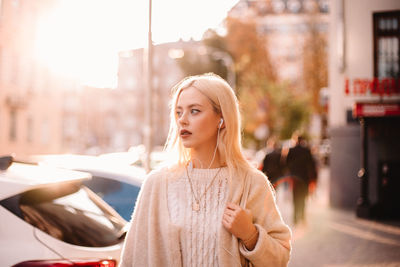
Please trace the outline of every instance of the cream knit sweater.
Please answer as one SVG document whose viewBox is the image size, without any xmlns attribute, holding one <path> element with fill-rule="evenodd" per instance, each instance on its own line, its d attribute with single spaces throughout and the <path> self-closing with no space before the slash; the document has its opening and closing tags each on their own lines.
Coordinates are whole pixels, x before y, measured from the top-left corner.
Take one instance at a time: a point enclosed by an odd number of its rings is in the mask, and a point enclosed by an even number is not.
<svg viewBox="0 0 400 267">
<path fill-rule="evenodd" d="M 289 260 L 291 247 L 290 242 L 291 235 L 288 226 L 283 222 L 276 205 L 273 193 L 265 175 L 255 169 L 248 172 L 246 177 L 233 177 L 229 183 L 226 200 L 238 204 L 245 193 L 246 197 L 245 209 L 250 209 L 253 215 L 253 220 L 259 232 L 259 237 L 255 248 L 251 251 L 247 251 L 234 236 L 225 229 L 220 221 L 214 223 L 219 227 L 216 241 L 218 266 L 222 267 L 245 266 L 247 259 L 254 266 L 287 266 Z M 168 186 L 185 174 L 183 172 L 177 173 L 164 168 L 150 174 L 143 185 L 130 224 L 130 228 L 126 237 L 121 256 L 120 267 L 135 266 L 169 266 L 183 266 L 182 261 L 185 257 L 181 246 L 181 234 L 182 228 L 173 222 L 168 202 Z"/>
<path fill-rule="evenodd" d="M 225 209 L 226 187 L 228 176 L 227 167 L 219 169 L 189 169 L 188 172 L 176 179 L 168 183 L 168 209 L 169 209 L 172 223 L 180 228 L 180 244 L 182 252 L 182 262 L 183 266 L 188 267 L 205 266 L 218 267 L 217 238 L 222 215 Z M 194 200 L 200 198 L 200 210 L 196 211 L 192 210 L 192 204 L 197 202 Z M 192 183 L 195 196 L 194 198 L 187 173 L 188 174 Z"/>
</svg>

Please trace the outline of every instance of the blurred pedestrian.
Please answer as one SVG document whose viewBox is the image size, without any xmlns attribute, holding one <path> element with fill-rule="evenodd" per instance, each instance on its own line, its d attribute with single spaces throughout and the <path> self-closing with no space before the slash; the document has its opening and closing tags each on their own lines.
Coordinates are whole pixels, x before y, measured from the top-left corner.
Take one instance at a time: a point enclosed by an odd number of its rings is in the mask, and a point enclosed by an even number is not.
<svg viewBox="0 0 400 267">
<path fill-rule="evenodd" d="M 262 170 L 266 175 L 272 184 L 276 183 L 278 179 L 284 176 L 285 160 L 282 154 L 281 145 L 280 147 L 279 141 L 277 141 L 275 137 L 271 137 L 267 142 L 267 151 L 263 161 Z"/>
<path fill-rule="evenodd" d="M 273 189 L 264 174 L 248 163 L 241 152 L 240 129 L 240 117 L 237 100 L 233 90 L 221 77 L 211 74 L 206 74 L 186 78 L 174 87 L 171 109 L 171 123 L 166 149 L 177 153 L 176 163 L 162 169 L 150 173 L 144 183 L 130 223 L 130 227 L 123 247 L 120 266 L 249 266 L 287 266 L 291 249 L 289 228 L 283 221 L 275 203 Z"/>
<path fill-rule="evenodd" d="M 295 225 L 299 223 L 304 223 L 306 218 L 305 217 L 306 199 L 308 195 L 309 191 L 309 185 L 316 182 L 317 177 L 317 173 L 316 164 L 310 150 L 307 146 L 306 142 L 303 136 L 295 134 L 293 138 L 295 141 L 295 146 L 289 149 L 287 157 L 287 165 L 290 175 L 293 179 L 293 196 L 294 214 L 293 221 Z"/>
</svg>

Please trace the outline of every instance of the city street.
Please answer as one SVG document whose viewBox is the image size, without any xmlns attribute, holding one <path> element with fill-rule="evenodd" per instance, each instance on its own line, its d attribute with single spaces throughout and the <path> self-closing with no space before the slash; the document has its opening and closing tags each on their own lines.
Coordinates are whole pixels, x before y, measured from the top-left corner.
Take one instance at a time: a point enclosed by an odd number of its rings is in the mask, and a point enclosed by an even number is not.
<svg viewBox="0 0 400 267">
<path fill-rule="evenodd" d="M 292 227 L 293 233 L 293 248 L 291 260 L 289 264 L 290 267 L 315 267 L 319 266 L 330 267 L 391 266 L 400 266 L 400 221 L 380 222 L 356 218 L 353 211 L 336 210 L 329 207 L 328 195 L 329 185 L 329 169 L 325 168 L 320 170 L 318 187 L 314 195 L 309 199 L 307 208 L 307 224 L 302 226 Z M 292 213 L 291 198 L 289 192 L 283 187 L 277 190 L 277 196 L 278 204 L 281 208 L 282 214 L 286 222 L 291 224 L 292 218 Z"/>
</svg>

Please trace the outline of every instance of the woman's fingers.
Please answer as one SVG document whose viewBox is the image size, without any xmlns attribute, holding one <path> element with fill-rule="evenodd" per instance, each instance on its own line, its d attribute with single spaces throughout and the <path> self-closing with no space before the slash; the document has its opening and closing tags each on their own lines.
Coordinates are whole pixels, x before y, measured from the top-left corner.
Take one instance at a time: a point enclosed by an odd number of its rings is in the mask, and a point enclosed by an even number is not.
<svg viewBox="0 0 400 267">
<path fill-rule="evenodd" d="M 242 208 L 238 205 L 234 203 L 230 202 L 228 202 L 226 208 L 226 209 L 233 210 L 241 209 Z"/>
<path fill-rule="evenodd" d="M 233 203 L 227 203 L 227 205 L 223 215 L 222 222 L 224 227 L 230 232 L 237 237 L 242 239 L 243 238 L 249 236 L 250 232 L 253 230 L 254 226 L 252 220 L 252 215 L 250 211 L 242 209 L 240 206 Z"/>
<path fill-rule="evenodd" d="M 228 217 L 224 217 L 226 218 L 223 218 L 222 223 L 225 228 L 230 232 L 233 234 L 232 229 L 233 231 L 233 218 Z"/>
<path fill-rule="evenodd" d="M 245 215 L 241 213 L 246 213 L 244 214 L 249 215 L 250 211 L 249 210 L 245 210 L 243 209 L 239 206 L 233 203 L 228 203 L 226 208 L 224 212 L 224 214 L 225 214 L 236 217 L 237 216 L 241 216 Z"/>
<path fill-rule="evenodd" d="M 236 215 L 236 211 L 228 209 L 226 209 L 224 213 L 224 215 L 235 216 Z"/>
</svg>

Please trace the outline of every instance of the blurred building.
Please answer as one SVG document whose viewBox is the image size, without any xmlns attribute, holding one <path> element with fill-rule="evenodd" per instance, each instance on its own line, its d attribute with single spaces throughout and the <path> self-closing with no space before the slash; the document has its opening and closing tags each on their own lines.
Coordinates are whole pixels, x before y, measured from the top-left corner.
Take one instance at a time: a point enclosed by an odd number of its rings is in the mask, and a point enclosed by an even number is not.
<svg viewBox="0 0 400 267">
<path fill-rule="evenodd" d="M 327 107 L 323 102 L 321 90 L 326 86 L 326 78 L 324 84 L 320 84 L 321 82 L 320 74 L 311 75 L 307 75 L 305 66 L 311 66 L 316 73 L 317 69 L 322 70 L 320 73 L 326 73 L 327 69 L 327 64 L 317 66 L 315 65 L 325 61 L 316 58 L 320 56 L 325 58 L 327 53 L 327 46 L 325 42 L 317 42 L 321 39 L 326 40 L 328 36 L 329 26 L 329 0 L 240 0 L 234 8 L 229 12 L 229 16 L 233 18 L 237 18 L 243 21 L 250 21 L 255 22 L 258 28 L 258 32 L 266 36 L 266 45 L 277 75 L 278 81 L 283 82 L 289 86 L 292 91 L 299 95 L 304 95 L 304 92 L 318 99 L 312 101 L 315 112 L 312 114 L 308 131 L 313 140 L 317 141 L 327 138 L 326 127 Z M 313 53 L 313 49 L 317 50 L 316 42 L 322 54 Z"/>
<path fill-rule="evenodd" d="M 399 59 L 400 49 L 400 0 L 355 0 L 349 1 L 337 0 L 330 3 L 331 12 L 330 17 L 331 22 L 329 47 L 329 123 L 332 149 L 331 156 L 331 172 L 330 201 L 334 207 L 356 209 L 358 217 L 386 217 L 391 218 L 400 216 L 400 152 L 400 63 Z"/>
<path fill-rule="evenodd" d="M 153 128 L 153 141 L 155 145 L 163 145 L 167 138 L 170 120 L 169 117 L 170 112 L 169 107 L 170 93 L 173 86 L 178 82 L 185 77 L 176 59 L 183 58 L 185 51 L 198 49 L 202 47 L 201 42 L 191 41 L 183 41 L 154 45 L 153 50 L 153 75 L 152 79 L 153 97 L 152 101 L 153 110 L 152 114 Z M 120 52 L 119 57 L 118 86 L 118 90 L 125 90 L 131 92 L 135 97 L 133 115 L 135 122 L 135 132 L 142 132 L 140 139 L 143 143 L 143 131 L 146 124 L 144 113 L 146 101 L 145 102 L 146 94 L 143 65 L 144 49 L 138 49 Z"/>
<path fill-rule="evenodd" d="M 77 91 L 69 90 L 63 93 L 62 112 L 60 117 L 62 132 L 62 147 L 61 152 L 92 154 L 96 154 L 119 151 L 127 151 L 131 146 L 135 146 L 141 144 L 141 139 L 142 131 L 137 131 L 138 122 L 135 116 L 136 109 L 135 105 L 136 101 L 136 97 L 131 91 L 106 88 L 97 88 L 86 86 Z"/>
<path fill-rule="evenodd" d="M 278 79 L 282 81 L 287 81 L 296 86 L 300 91 L 304 90 L 303 86 L 303 49 L 307 35 L 310 29 L 310 17 L 313 17 L 319 31 L 325 34 L 328 33 L 328 17 L 329 6 L 327 0 L 267 0 L 263 1 L 255 0 L 241 0 L 229 13 L 230 17 L 238 18 L 243 20 L 250 19 L 256 22 L 259 32 L 267 36 L 268 41 L 267 48 L 277 71 Z"/>
<path fill-rule="evenodd" d="M 58 1 L 48 0 L 23 1 L 17 0 L 1 0 L 0 5 L 0 155 L 14 153 L 18 156 L 49 153 L 96 153 L 120 150 L 126 150 L 131 146 L 140 144 L 142 130 L 138 131 L 135 112 L 136 95 L 132 91 L 121 89 L 105 89 L 82 87 L 73 79 L 64 77 L 56 73 L 37 58 L 35 48 L 38 31 L 37 26 L 41 18 L 47 15 Z"/>
<path fill-rule="evenodd" d="M 60 92 L 66 88 L 73 85 L 66 81 L 58 80 L 55 74 L 35 60 L 35 47 L 34 43 L 36 31 L 35 26 L 39 17 L 51 7 L 51 1 L 19 1 L 3 0 L 0 6 L 0 154 L 12 152 L 20 154 L 33 153 L 40 151 L 51 152 L 60 151 L 62 135 L 59 118 L 61 113 L 62 101 Z"/>
</svg>

